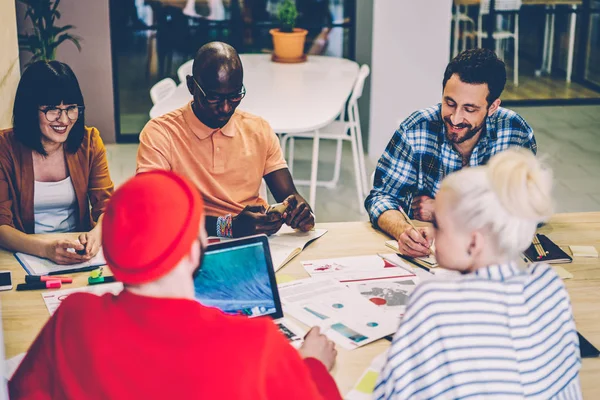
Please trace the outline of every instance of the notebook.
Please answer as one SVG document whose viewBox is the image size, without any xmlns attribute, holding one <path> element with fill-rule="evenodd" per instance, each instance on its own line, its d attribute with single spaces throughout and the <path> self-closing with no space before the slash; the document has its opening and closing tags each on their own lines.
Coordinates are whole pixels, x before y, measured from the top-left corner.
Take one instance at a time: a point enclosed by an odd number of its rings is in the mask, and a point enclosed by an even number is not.
<svg viewBox="0 0 600 400">
<path fill-rule="evenodd" d="M 530 246 L 524 253 L 525 257 L 532 262 L 545 262 L 551 264 L 560 264 L 572 262 L 572 257 L 570 256 L 546 236 L 542 234 L 536 234 L 544 252 L 546 253 L 545 256 L 539 257 L 533 242 Z"/>
<path fill-rule="evenodd" d="M 398 244 L 396 240 L 390 240 L 385 242 L 386 246 L 392 249 L 402 257 L 407 260 L 415 264 L 428 270 L 431 268 L 435 268 L 438 267 L 438 264 L 434 254 L 432 254 L 426 257 L 418 257 L 414 258 L 406 255 L 399 254 L 399 249 Z M 432 251 L 435 251 L 433 245 L 432 247 Z"/>
<path fill-rule="evenodd" d="M 270 236 L 268 240 L 271 253 L 272 261 L 276 272 L 284 266 L 304 250 L 305 247 L 325 234 L 328 231 L 324 229 L 316 229 L 306 232 L 297 231 L 285 225 L 277 234 Z"/>
<path fill-rule="evenodd" d="M 62 272 L 66 273 L 81 272 L 105 265 L 107 265 L 101 248 L 97 255 L 88 262 L 68 265 L 59 265 L 50 260 L 27 254 L 18 252 L 14 254 L 16 258 L 28 274 L 38 276 L 52 274 Z"/>
</svg>

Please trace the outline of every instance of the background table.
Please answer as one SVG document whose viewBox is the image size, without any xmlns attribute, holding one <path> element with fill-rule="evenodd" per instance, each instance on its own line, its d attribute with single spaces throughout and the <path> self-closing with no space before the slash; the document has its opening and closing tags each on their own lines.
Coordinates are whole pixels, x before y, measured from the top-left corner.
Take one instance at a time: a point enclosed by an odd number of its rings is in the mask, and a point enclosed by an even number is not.
<svg viewBox="0 0 600 400">
<path fill-rule="evenodd" d="M 366 222 L 319 224 L 319 228 L 329 229 L 328 233 L 305 249 L 300 255 L 278 272 L 277 276 L 286 275 L 296 278 L 309 277 L 301 266 L 300 261 L 320 258 L 369 255 L 379 252 L 387 253 L 391 250 L 384 245 L 386 236 L 375 230 Z M 0 294 L 7 358 L 26 351 L 49 316 L 41 296 L 41 291 L 17 292 L 13 291 Z M 577 326 L 580 333 L 596 346 L 600 346 L 600 259 L 589 259 L 579 258 L 563 266 L 574 275 L 573 279 L 565 281 L 571 300 Z M 571 244 L 582 245 L 592 245 L 600 249 L 600 213 L 557 214 L 551 222 L 540 230 L 563 248 Z M 389 342 L 383 339 L 352 351 L 338 348 L 338 356 L 336 365 L 332 373 L 342 393 L 346 394 L 353 386 L 375 356 L 387 350 Z M 580 374 L 583 393 L 586 399 L 600 399 L 600 359 L 584 359 Z M 10 253 L 0 250 L 0 268 L 12 270 L 14 285 L 23 281 L 25 273 Z M 86 285 L 87 274 L 77 274 L 73 286 Z"/>
<path fill-rule="evenodd" d="M 244 84 L 248 92 L 238 108 L 264 118 L 277 133 L 294 133 L 314 131 L 327 125 L 335 119 L 345 105 L 358 75 L 359 67 L 356 62 L 341 58 L 318 56 L 309 56 L 307 62 L 295 64 L 276 63 L 271 61 L 271 55 L 263 54 L 240 54 L 244 70 Z M 154 105 L 149 113 L 151 117 L 159 116 L 182 106 L 192 99 L 185 82 L 179 85 L 172 96 Z"/>
</svg>

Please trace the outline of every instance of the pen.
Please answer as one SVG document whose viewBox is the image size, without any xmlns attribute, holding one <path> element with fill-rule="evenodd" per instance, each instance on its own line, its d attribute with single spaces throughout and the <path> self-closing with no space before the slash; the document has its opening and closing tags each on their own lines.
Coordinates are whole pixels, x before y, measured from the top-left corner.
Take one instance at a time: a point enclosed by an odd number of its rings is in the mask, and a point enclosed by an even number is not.
<svg viewBox="0 0 600 400">
<path fill-rule="evenodd" d="M 64 273 L 69 273 L 88 272 L 100 268 L 100 266 L 86 266 L 88 267 L 77 268 L 64 270 L 52 271 L 47 274 L 49 275 L 58 275 Z"/>
<path fill-rule="evenodd" d="M 416 232 L 421 236 L 422 236 L 421 234 L 413 223 L 411 219 L 409 218 L 408 214 L 404 211 L 402 207 L 398 207 L 399 211 L 401 212 L 405 219 Z M 434 251 L 432 250 L 433 242 L 430 246 L 430 252 Z"/>
<path fill-rule="evenodd" d="M 115 276 L 106 276 L 104 277 L 97 277 L 99 278 L 88 277 L 88 284 L 91 285 L 106 283 L 114 282 L 116 281 L 114 277 Z"/>
<path fill-rule="evenodd" d="M 49 280 L 51 281 L 28 283 L 18 284 L 16 290 L 19 291 L 36 290 L 45 289 L 60 288 L 62 285 L 59 280 Z"/>
<path fill-rule="evenodd" d="M 60 281 L 62 283 L 72 283 L 73 279 L 68 277 L 50 276 L 42 276 L 26 275 L 25 278 L 25 282 L 27 283 L 44 282 L 56 280 Z"/>
</svg>

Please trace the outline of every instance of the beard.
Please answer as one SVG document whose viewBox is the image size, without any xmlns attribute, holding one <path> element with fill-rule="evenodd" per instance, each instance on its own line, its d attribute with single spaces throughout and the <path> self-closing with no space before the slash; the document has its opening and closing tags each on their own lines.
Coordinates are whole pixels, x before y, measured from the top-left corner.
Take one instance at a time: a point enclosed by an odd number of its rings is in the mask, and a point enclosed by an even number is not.
<svg viewBox="0 0 600 400">
<path fill-rule="evenodd" d="M 485 122 L 485 118 L 482 123 L 474 128 L 472 125 L 463 123 L 456 125 L 452 124 L 450 117 L 444 117 L 443 119 L 446 125 L 446 136 L 449 141 L 455 144 L 460 144 L 466 141 L 471 139 L 479 133 L 483 129 Z M 453 127 L 459 129 L 467 128 L 467 133 L 463 136 L 459 136 L 455 133 L 450 133 L 450 127 Z"/>
</svg>

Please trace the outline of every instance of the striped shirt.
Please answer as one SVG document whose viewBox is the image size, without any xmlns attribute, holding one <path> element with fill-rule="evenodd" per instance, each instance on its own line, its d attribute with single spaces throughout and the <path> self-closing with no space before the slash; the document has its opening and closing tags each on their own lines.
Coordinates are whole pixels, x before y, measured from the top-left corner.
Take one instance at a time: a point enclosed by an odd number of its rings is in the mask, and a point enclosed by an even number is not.
<svg viewBox="0 0 600 400">
<path fill-rule="evenodd" d="M 405 314 L 387 355 L 387 361 L 374 391 L 374 398 L 423 399 L 470 399 L 488 398 L 504 399 L 582 399 L 578 375 L 580 367 L 579 343 L 567 292 L 561 280 L 548 264 L 533 264 L 525 270 L 519 269 L 515 263 L 485 267 L 469 274 L 443 277 L 446 280 L 431 280 L 422 283 L 412 294 Z"/>
<path fill-rule="evenodd" d="M 446 130 L 441 113 L 441 104 L 415 112 L 402 123 L 387 146 L 376 167 L 374 187 L 364 202 L 374 227 L 382 213 L 389 210 L 398 210 L 401 206 L 412 219 L 411 202 L 416 197 L 422 195 L 434 198 L 440 187 L 442 179 L 449 174 L 462 168 L 462 157 L 454 148 L 452 143 L 446 138 Z M 486 118 L 485 128 L 470 157 L 469 166 L 485 165 L 492 156 L 512 146 L 525 147 L 536 153 L 537 147 L 533 131 L 523 118 L 513 111 L 500 107 L 492 116 Z"/>
</svg>

